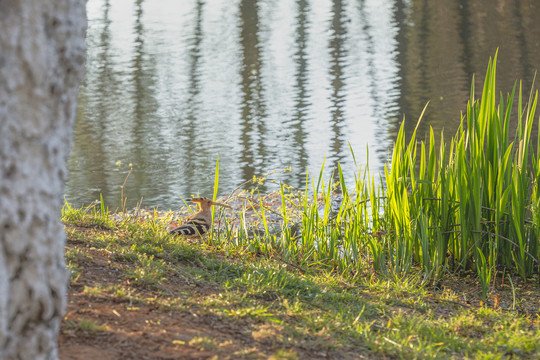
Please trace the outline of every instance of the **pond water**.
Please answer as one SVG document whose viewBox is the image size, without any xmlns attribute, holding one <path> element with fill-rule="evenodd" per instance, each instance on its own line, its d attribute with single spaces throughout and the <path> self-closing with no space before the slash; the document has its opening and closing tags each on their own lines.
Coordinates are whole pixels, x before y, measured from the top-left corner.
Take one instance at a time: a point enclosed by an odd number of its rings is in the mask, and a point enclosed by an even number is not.
<svg viewBox="0 0 540 360">
<path fill-rule="evenodd" d="M 88 204 L 103 194 L 105 202 L 113 208 L 119 206 L 122 186 L 132 166 L 123 191 L 131 207 L 143 197 L 145 206 L 176 209 L 181 198 L 195 194 L 212 196 L 216 161 L 219 155 L 219 193 L 230 192 L 244 181 L 273 170 L 292 168 L 278 177 L 287 184 L 302 188 L 307 171 L 317 175 L 324 160 L 327 173 L 339 163 L 349 181 L 358 170 L 351 152 L 351 148 L 359 166 L 368 166 L 373 174 L 383 169 L 401 122 L 405 116 L 407 133 L 411 133 L 425 104 L 430 102 L 420 128 L 420 137 L 424 138 L 430 126 L 449 137 L 455 133 L 470 93 L 471 80 L 474 74 L 479 87 L 489 59 L 499 47 L 498 88 L 505 93 L 511 91 L 514 81 L 522 78 L 525 91 L 529 90 L 535 73 L 540 67 L 540 2 L 535 0 L 450 0 L 446 1 L 316 0 L 162 0 L 158 1 L 90 0 L 88 4 L 87 71 L 80 92 L 72 154 L 68 162 L 69 176 L 66 186 L 66 200 L 75 205 Z"/>
</svg>

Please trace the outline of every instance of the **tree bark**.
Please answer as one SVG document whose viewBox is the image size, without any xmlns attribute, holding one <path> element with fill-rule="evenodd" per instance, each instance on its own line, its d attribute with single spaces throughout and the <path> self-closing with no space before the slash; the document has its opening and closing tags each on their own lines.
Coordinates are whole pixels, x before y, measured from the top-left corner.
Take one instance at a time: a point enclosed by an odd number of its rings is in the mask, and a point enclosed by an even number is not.
<svg viewBox="0 0 540 360">
<path fill-rule="evenodd" d="M 64 264 L 65 235 L 59 217 L 62 203 L 67 157 L 71 147 L 73 122 L 75 117 L 78 88 L 85 66 L 86 0 L 0 0 L 0 359 L 57 359 L 57 337 L 66 302 L 67 273 Z"/>
</svg>

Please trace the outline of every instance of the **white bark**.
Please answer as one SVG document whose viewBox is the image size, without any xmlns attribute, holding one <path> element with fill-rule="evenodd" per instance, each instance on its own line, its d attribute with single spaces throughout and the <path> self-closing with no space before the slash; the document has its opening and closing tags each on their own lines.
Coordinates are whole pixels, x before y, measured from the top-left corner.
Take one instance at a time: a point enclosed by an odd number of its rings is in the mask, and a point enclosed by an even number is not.
<svg viewBox="0 0 540 360">
<path fill-rule="evenodd" d="M 56 359 L 59 324 L 64 310 L 67 279 L 63 257 L 65 237 L 59 218 L 66 172 L 65 164 L 71 145 L 73 120 L 75 115 L 78 87 L 84 67 L 86 19 L 85 0 L 0 0 L 0 359 Z"/>
</svg>

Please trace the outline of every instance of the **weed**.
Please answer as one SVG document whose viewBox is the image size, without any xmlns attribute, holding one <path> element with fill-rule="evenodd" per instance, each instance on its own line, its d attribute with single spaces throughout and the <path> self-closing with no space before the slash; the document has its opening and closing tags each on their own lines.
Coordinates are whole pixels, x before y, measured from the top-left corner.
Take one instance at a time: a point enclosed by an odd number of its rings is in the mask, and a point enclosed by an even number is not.
<svg viewBox="0 0 540 360">
<path fill-rule="evenodd" d="M 85 319 L 81 319 L 80 321 L 76 322 L 69 320 L 67 322 L 67 327 L 72 329 L 85 331 L 87 332 L 94 333 L 108 331 L 108 329 L 107 325 L 103 324 L 99 324 L 96 322 L 91 320 Z"/>
<path fill-rule="evenodd" d="M 215 349 L 218 345 L 216 344 L 214 339 L 208 337 L 200 336 L 194 336 L 188 343 L 188 345 L 198 348 L 201 351 L 211 351 Z"/>
<path fill-rule="evenodd" d="M 159 284 L 166 279 L 165 275 L 166 267 L 167 269 L 165 262 L 161 259 L 155 259 L 153 254 L 149 256 L 145 253 L 141 253 L 143 254 L 138 254 L 135 268 L 128 271 L 127 275 L 135 280 L 137 284 L 145 286 L 154 286 Z"/>
<path fill-rule="evenodd" d="M 272 360 L 298 360 L 299 358 L 298 354 L 293 350 L 283 349 L 279 349 L 272 355 L 267 359 Z"/>
</svg>

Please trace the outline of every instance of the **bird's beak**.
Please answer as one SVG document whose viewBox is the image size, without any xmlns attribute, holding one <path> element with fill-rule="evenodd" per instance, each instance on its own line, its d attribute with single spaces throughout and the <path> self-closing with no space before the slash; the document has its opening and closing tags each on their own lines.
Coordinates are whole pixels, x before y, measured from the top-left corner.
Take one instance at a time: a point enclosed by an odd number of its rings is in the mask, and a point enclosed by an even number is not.
<svg viewBox="0 0 540 360">
<path fill-rule="evenodd" d="M 213 202 L 212 201 L 212 205 L 216 205 L 231 209 L 231 206 L 228 205 L 223 203 Z"/>
</svg>

